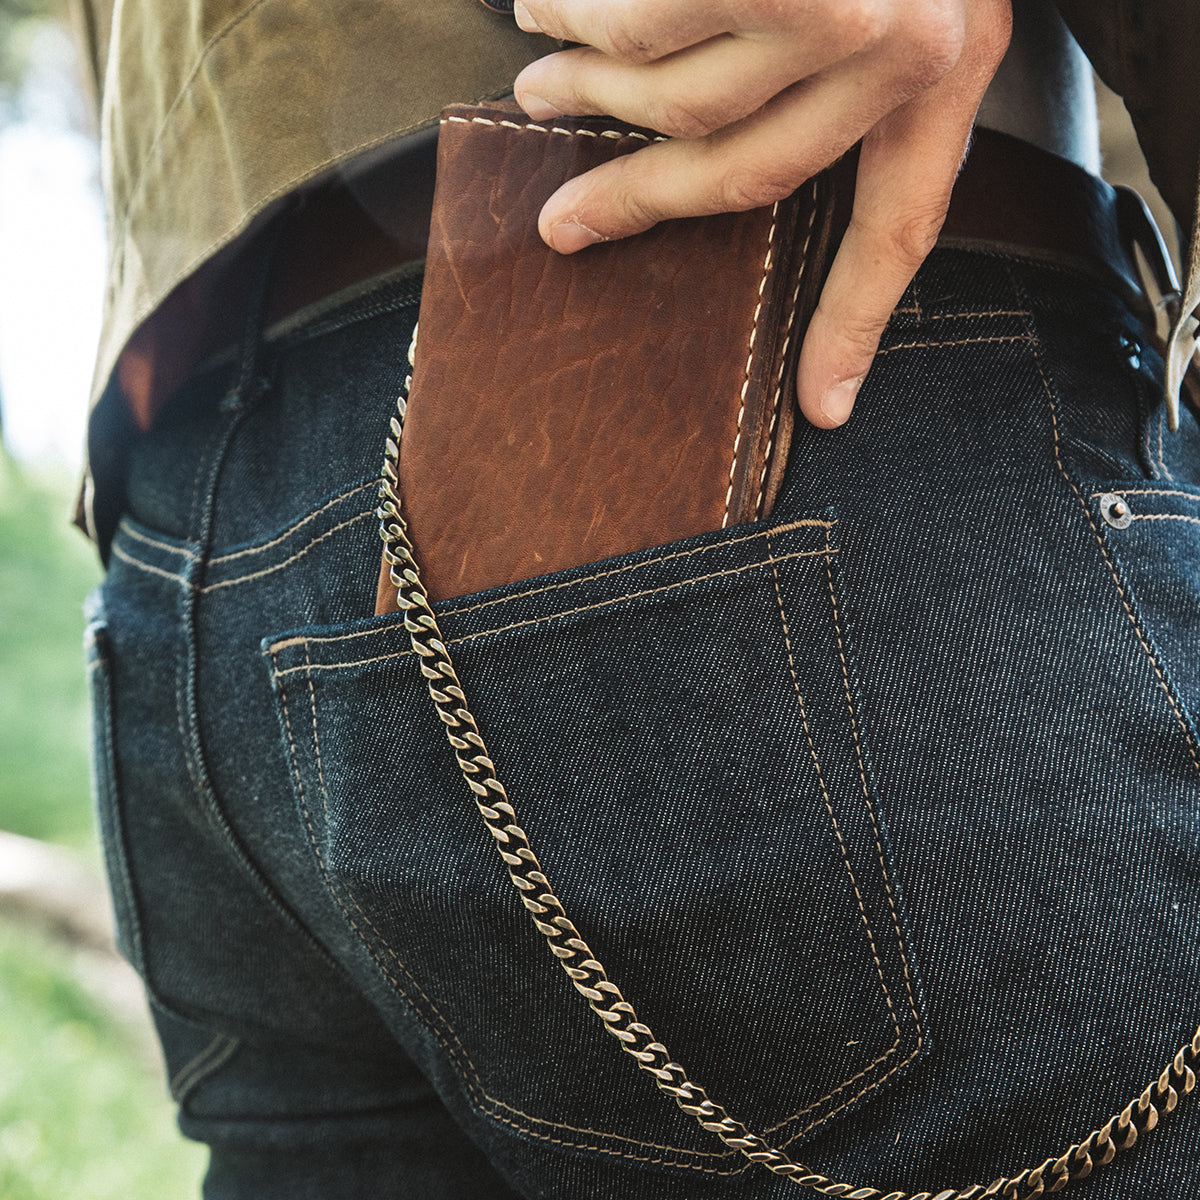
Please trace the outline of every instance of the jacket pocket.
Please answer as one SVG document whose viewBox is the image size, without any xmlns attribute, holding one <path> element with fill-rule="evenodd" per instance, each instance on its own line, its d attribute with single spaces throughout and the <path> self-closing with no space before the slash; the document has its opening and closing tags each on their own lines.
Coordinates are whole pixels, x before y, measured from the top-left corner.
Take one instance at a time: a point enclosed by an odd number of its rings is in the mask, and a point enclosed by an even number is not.
<svg viewBox="0 0 1200 1200">
<path fill-rule="evenodd" d="M 777 1147 L 796 1142 L 894 1079 L 927 1047 L 914 962 L 870 766 L 838 580 L 836 518 L 824 516 L 744 526 L 434 606 L 450 655 L 516 817 L 569 920 L 652 1035 L 714 1101 Z M 570 983 L 516 889 L 449 746 L 401 619 L 389 617 L 348 626 L 302 630 L 264 642 L 297 800 L 320 870 L 356 936 L 456 1068 L 472 1105 L 507 1128 L 560 1145 L 725 1174 L 743 1170 L 746 1162 L 665 1099 Z"/>
</svg>

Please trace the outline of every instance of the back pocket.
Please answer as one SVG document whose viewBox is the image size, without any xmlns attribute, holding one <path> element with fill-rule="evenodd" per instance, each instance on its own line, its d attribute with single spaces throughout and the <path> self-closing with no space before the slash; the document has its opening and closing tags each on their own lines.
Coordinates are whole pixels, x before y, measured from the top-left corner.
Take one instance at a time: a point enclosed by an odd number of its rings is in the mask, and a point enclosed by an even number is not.
<svg viewBox="0 0 1200 1200">
<path fill-rule="evenodd" d="M 796 1142 L 894 1078 L 925 1049 L 916 973 L 869 763 L 838 579 L 837 520 L 823 517 L 744 526 L 434 606 L 451 657 L 516 817 L 565 913 L 641 1022 L 714 1101 L 777 1147 Z M 572 985 L 528 912 L 456 763 L 400 618 L 387 617 L 342 627 L 301 630 L 265 643 L 299 808 L 323 876 L 359 940 L 454 1063 L 472 1105 L 510 1130 L 565 1146 L 720 1173 L 740 1172 L 747 1163 L 663 1097 Z"/>
</svg>

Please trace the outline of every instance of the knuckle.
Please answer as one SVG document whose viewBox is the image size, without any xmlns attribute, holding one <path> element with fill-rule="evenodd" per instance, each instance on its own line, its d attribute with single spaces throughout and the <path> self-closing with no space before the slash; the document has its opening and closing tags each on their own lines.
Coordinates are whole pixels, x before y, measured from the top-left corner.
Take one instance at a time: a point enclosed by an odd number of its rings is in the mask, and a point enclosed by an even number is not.
<svg viewBox="0 0 1200 1200">
<path fill-rule="evenodd" d="M 878 235 L 885 255 L 896 261 L 914 269 L 925 259 L 935 246 L 945 217 L 946 206 L 941 204 L 936 206 L 928 206 L 907 212 L 899 219 L 885 227 Z"/>
<path fill-rule="evenodd" d="M 943 5 L 919 5 L 917 14 L 903 25 L 903 51 L 912 75 L 922 82 L 935 82 L 953 69 L 963 55 L 966 41 L 966 26 L 963 11 L 957 4 Z"/>
<path fill-rule="evenodd" d="M 887 315 L 881 317 L 868 312 L 851 310 L 837 313 L 836 336 L 841 345 L 849 352 L 850 357 L 864 357 L 872 355 L 877 347 L 883 330 L 886 325 Z"/>
<path fill-rule="evenodd" d="M 772 204 L 788 196 L 797 187 L 797 181 L 777 168 L 759 163 L 751 164 L 742 163 L 731 168 L 720 182 L 716 207 L 719 211 L 740 212 Z"/>
<path fill-rule="evenodd" d="M 1012 12 L 1007 0 L 1000 0 L 996 3 L 982 5 L 977 14 L 977 20 L 967 48 L 972 58 L 990 77 L 1008 50 L 1012 29 Z"/>
<path fill-rule="evenodd" d="M 683 139 L 694 139 L 704 137 L 722 127 L 726 122 L 716 111 L 678 96 L 662 99 L 651 114 L 651 127 L 666 135 Z"/>
<path fill-rule="evenodd" d="M 881 0 L 841 0 L 833 15 L 842 41 L 848 48 L 859 49 L 874 45 L 884 34 L 889 23 L 890 7 Z"/>
<path fill-rule="evenodd" d="M 606 54 L 619 60 L 635 64 L 644 64 L 654 61 L 657 56 L 652 40 L 631 28 L 625 14 L 619 11 L 613 11 L 604 23 L 597 40 L 597 48 Z"/>
<path fill-rule="evenodd" d="M 615 220 L 606 217 L 602 224 L 604 233 L 612 233 L 610 227 L 619 228 L 622 234 L 648 229 L 660 221 L 663 214 L 657 211 L 649 198 L 655 179 L 643 171 L 645 159 L 635 152 L 614 161 L 611 175 L 607 182 L 607 201 Z"/>
</svg>

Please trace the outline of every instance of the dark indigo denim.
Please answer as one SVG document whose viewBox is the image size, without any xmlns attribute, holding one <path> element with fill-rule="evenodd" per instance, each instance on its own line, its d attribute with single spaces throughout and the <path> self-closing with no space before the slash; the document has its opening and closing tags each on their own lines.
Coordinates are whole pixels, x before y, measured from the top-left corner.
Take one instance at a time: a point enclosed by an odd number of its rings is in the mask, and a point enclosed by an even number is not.
<svg viewBox="0 0 1200 1200">
<path fill-rule="evenodd" d="M 1200 1023 L 1200 759 L 1193 717 L 1200 699 L 1200 433 L 1190 411 L 1178 436 L 1164 433 L 1157 361 L 1119 301 L 1080 276 L 1016 258 L 942 249 L 924 268 L 895 315 L 850 424 L 833 433 L 798 425 L 784 489 L 771 519 L 440 605 L 439 618 L 484 736 L 545 871 L 591 947 L 669 1052 L 731 1112 L 814 1168 L 855 1185 L 930 1191 L 1017 1173 L 1063 1151 L 1119 1111 L 1159 1074 Z M 415 317 L 416 285 L 400 281 L 301 326 L 264 347 L 262 386 L 231 398 L 234 367 L 194 378 L 132 455 L 122 521 L 92 628 L 100 812 L 124 950 L 145 977 L 186 1133 L 211 1143 L 210 1200 L 529 1197 L 611 1200 L 795 1196 L 795 1186 L 736 1156 L 658 1093 L 570 985 L 521 905 L 456 767 L 398 617 L 371 618 L 379 552 L 374 483 Z M 1071 1189 L 1089 1200 L 1168 1200 L 1200 1192 L 1200 1098 L 1191 1097 L 1117 1161 Z M 1104 522 L 1100 496 L 1121 493 L 1135 518 L 1123 529 Z"/>
</svg>

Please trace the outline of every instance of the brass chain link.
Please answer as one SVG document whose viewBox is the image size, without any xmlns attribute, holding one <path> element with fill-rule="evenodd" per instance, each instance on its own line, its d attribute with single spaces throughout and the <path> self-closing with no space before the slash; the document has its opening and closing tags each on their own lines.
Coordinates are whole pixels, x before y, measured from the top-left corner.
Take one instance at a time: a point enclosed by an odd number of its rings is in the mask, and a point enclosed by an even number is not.
<svg viewBox="0 0 1200 1200">
<path fill-rule="evenodd" d="M 1097 1166 L 1107 1165 L 1176 1108 L 1181 1094 L 1192 1093 L 1197 1081 L 1191 1064 L 1200 1056 L 1200 1028 L 1154 1081 L 1117 1115 L 1056 1158 L 989 1184 L 920 1192 L 890 1191 L 838 1182 L 799 1163 L 751 1131 L 708 1096 L 639 1018 L 568 916 L 534 852 L 481 737 L 424 588 L 402 513 L 398 473 L 403 422 L 412 375 L 408 377 L 391 422 L 377 510 L 386 559 L 412 646 L 459 767 L 520 899 L 561 967 L 618 1044 L 679 1108 L 745 1158 L 820 1194 L 852 1200 L 1034 1200 L 1088 1177 Z M 417 335 L 415 329 L 408 362 L 413 364 Z"/>
</svg>

